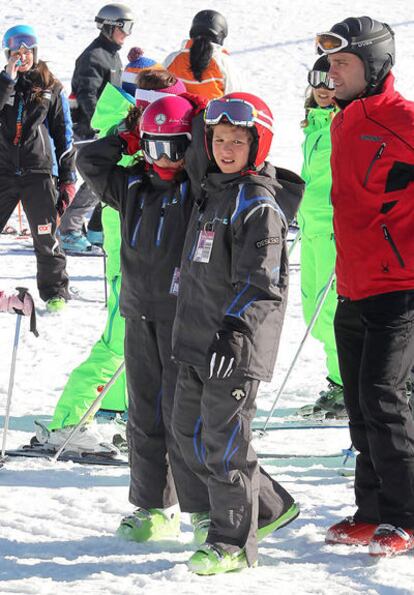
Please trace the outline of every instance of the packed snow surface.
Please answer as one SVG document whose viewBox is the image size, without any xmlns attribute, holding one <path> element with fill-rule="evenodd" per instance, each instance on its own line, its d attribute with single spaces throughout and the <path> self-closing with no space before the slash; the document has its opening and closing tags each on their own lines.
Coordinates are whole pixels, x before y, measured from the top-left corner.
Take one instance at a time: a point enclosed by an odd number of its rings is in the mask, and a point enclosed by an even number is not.
<svg viewBox="0 0 414 595">
<path fill-rule="evenodd" d="M 325 529 L 353 511 L 352 479 L 337 475 L 340 459 L 284 460 L 266 467 L 291 492 L 302 507 L 299 520 L 265 540 L 260 546 L 259 568 L 205 579 L 191 575 L 184 564 L 193 551 L 189 519 L 183 514 L 182 537 L 178 542 L 146 546 L 123 542 L 114 534 L 122 515 L 133 510 L 128 501 L 128 470 L 124 468 L 84 467 L 75 464 L 23 459 L 9 461 L 0 472 L 0 593 L 37 594 L 89 593 L 100 594 L 163 593 L 235 593 L 402 594 L 414 593 L 414 568 L 411 555 L 373 562 L 365 548 L 324 545 Z M 246 89 L 264 97 L 275 113 L 276 131 L 271 157 L 274 163 L 300 172 L 303 106 L 307 70 L 315 62 L 313 36 L 348 16 L 368 15 L 391 24 L 396 31 L 397 55 L 396 76 L 398 89 L 409 98 L 413 97 L 412 74 L 414 47 L 414 20 L 410 0 L 370 1 L 338 0 L 332 3 L 298 0 L 264 0 L 261 4 L 238 0 L 217 1 L 157 0 L 131 3 L 138 15 L 134 31 L 121 55 L 125 64 L 128 47 L 139 44 L 147 55 L 161 61 L 186 37 L 193 14 L 204 8 L 219 9 L 229 21 L 228 47 L 245 80 Z M 23 320 L 17 363 L 8 447 L 17 447 L 33 435 L 33 419 L 49 420 L 71 370 L 84 359 L 103 329 L 105 318 L 103 268 L 102 258 L 68 258 L 71 285 L 80 293 L 60 315 L 48 315 L 37 295 L 34 258 L 28 242 L 0 236 L 0 288 L 10 291 L 21 284 L 28 287 L 37 301 L 40 337 L 36 339 L 28 330 L 28 320 Z M 104 1 L 79 0 L 16 0 L 3 3 L 0 19 L 0 33 L 20 22 L 34 25 L 40 37 L 40 57 L 49 61 L 50 67 L 69 89 L 75 58 L 97 33 L 92 20 Z M 258 420 L 264 420 L 305 331 L 301 312 L 297 247 L 292 259 L 289 305 L 273 382 L 262 385 L 258 401 Z M 278 430 L 255 442 L 259 452 L 332 454 L 350 446 L 347 428 L 307 430 Z M 294 408 L 313 401 L 326 385 L 323 350 L 317 342 L 309 338 L 278 405 L 283 408 Z M 0 413 L 4 415 L 16 317 L 0 314 Z M 112 433 L 109 423 L 101 426 L 103 432 Z"/>
</svg>

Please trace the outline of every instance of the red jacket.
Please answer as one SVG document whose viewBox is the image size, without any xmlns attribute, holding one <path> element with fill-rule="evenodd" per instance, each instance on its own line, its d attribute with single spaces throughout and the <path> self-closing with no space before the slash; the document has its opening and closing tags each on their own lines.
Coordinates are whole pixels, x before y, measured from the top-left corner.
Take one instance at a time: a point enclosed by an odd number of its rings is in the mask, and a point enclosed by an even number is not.
<svg viewBox="0 0 414 595">
<path fill-rule="evenodd" d="M 414 103 L 406 100 L 394 90 L 394 77 L 390 73 L 385 80 L 381 94 L 355 100 L 334 118 L 331 126 L 332 146 L 331 164 L 332 170 L 332 201 L 334 208 L 334 226 L 337 250 L 337 288 L 339 295 L 356 300 L 379 294 L 410 289 L 414 289 Z"/>
</svg>

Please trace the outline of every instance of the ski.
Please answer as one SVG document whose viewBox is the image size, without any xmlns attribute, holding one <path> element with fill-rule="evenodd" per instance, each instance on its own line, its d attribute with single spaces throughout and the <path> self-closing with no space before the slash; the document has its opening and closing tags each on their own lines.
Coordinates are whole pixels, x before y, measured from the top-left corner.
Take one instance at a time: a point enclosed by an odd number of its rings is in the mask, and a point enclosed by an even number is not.
<svg viewBox="0 0 414 595">
<path fill-rule="evenodd" d="M 121 457 L 111 457 L 106 455 L 102 455 L 90 453 L 77 453 L 69 450 L 62 453 L 58 460 L 60 462 L 71 462 L 86 465 L 114 466 L 121 467 L 128 467 L 128 459 Z M 7 449 L 5 459 L 7 462 L 7 458 L 16 458 L 20 457 L 25 458 L 42 458 L 51 460 L 57 451 L 52 450 L 39 449 L 27 445 L 20 448 L 8 450 Z"/>
<path fill-rule="evenodd" d="M 104 257 L 104 251 L 101 249 L 92 250 L 84 251 L 74 251 L 66 249 L 65 248 L 64 252 L 66 256 L 75 257 Z M 94 248 L 98 248 L 95 245 Z"/>
<path fill-rule="evenodd" d="M 305 420 L 301 421 L 297 420 L 295 421 L 287 421 L 271 424 L 266 428 L 265 433 L 270 431 L 293 430 L 338 429 L 344 429 L 348 428 L 348 422 L 344 423 L 340 423 L 340 419 L 336 421 L 338 422 L 333 424 L 331 419 L 330 423 L 322 422 L 312 422 Z M 262 434 L 262 426 L 258 424 L 253 424 L 252 431 L 258 434 Z"/>
<path fill-rule="evenodd" d="M 309 454 L 287 453 L 257 453 L 257 457 L 264 460 L 281 459 L 289 459 L 293 458 L 306 459 L 322 459 L 326 458 L 328 459 L 343 458 L 345 454 L 337 452 L 338 453 L 320 454 Z"/>
</svg>

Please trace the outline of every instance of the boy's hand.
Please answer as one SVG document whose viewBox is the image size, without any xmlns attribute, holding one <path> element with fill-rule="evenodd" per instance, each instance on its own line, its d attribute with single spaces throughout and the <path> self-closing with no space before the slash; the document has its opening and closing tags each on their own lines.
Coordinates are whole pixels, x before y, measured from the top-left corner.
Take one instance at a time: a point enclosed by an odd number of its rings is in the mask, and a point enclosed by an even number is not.
<svg viewBox="0 0 414 595">
<path fill-rule="evenodd" d="M 218 330 L 208 352 L 209 379 L 213 378 L 224 379 L 231 376 L 241 362 L 242 351 L 244 338 L 244 334 L 240 332 L 232 330 Z"/>
</svg>

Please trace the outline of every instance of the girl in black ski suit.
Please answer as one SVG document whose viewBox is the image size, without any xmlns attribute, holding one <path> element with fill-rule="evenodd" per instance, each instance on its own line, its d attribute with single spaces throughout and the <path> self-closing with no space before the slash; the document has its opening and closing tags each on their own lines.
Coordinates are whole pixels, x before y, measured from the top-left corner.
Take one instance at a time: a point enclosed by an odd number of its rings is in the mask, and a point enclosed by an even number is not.
<svg viewBox="0 0 414 595">
<path fill-rule="evenodd" d="M 8 63 L 0 75 L 0 232 L 4 228 L 20 199 L 27 217 L 32 235 L 37 264 L 37 282 L 40 296 L 47 304 L 49 310 L 59 310 L 68 298 L 68 277 L 65 269 L 66 261 L 56 239 L 56 229 L 58 214 L 62 214 L 74 196 L 76 175 L 74 164 L 74 151 L 72 143 L 72 128 L 68 102 L 61 83 L 54 77 L 44 62 L 37 60 L 37 39 L 32 27 L 19 25 L 7 31 L 3 40 Z"/>
</svg>

